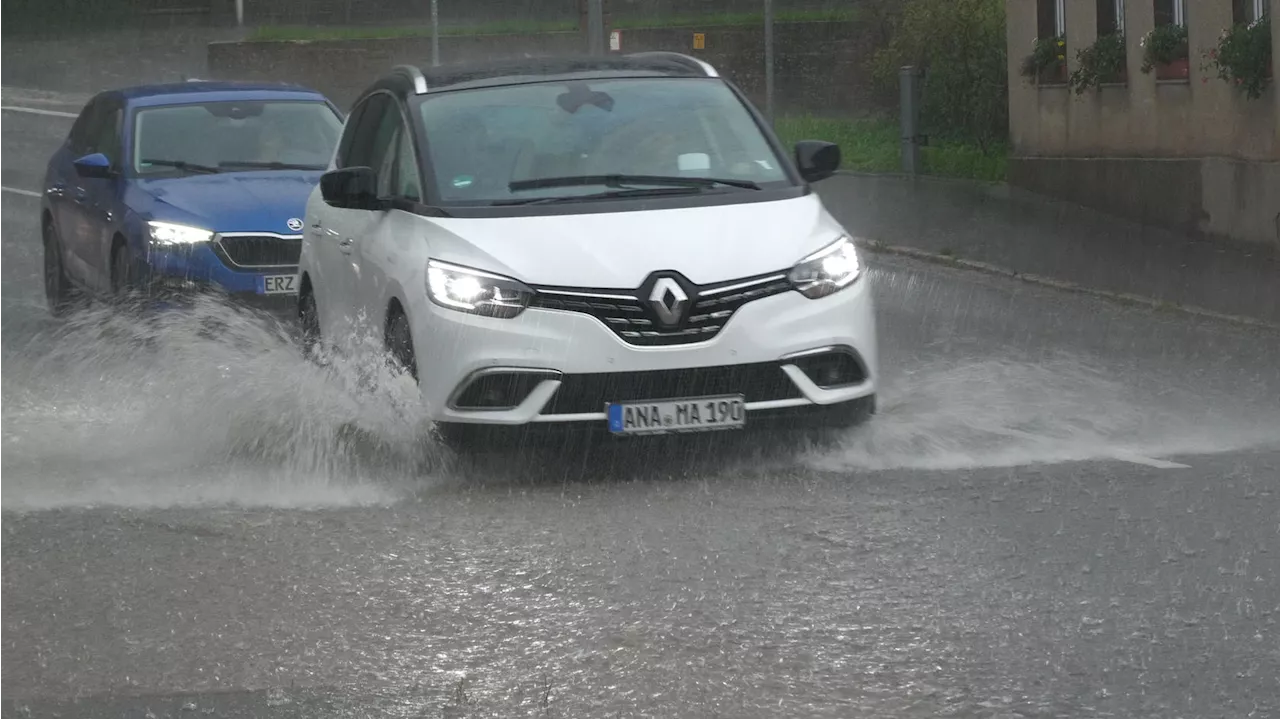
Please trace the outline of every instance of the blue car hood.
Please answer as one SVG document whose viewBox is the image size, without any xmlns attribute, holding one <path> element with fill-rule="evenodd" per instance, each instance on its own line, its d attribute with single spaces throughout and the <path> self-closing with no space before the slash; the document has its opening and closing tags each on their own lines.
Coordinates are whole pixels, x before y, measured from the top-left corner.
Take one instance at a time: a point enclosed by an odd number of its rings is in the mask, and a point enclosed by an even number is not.
<svg viewBox="0 0 1280 719">
<path fill-rule="evenodd" d="M 301 228 L 288 228 L 289 219 L 302 219 L 308 197 L 317 184 L 322 173 L 318 171 L 270 171 L 191 176 L 137 181 L 137 187 L 160 203 L 152 213 L 155 219 L 165 220 L 164 204 L 202 220 L 205 227 L 217 232 L 269 232 L 292 235 L 301 234 Z"/>
</svg>

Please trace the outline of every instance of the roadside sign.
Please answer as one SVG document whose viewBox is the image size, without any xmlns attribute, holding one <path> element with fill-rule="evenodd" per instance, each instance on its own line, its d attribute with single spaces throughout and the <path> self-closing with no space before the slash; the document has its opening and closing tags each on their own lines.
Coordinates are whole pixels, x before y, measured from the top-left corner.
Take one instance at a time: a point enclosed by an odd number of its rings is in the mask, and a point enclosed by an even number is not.
<svg viewBox="0 0 1280 719">
<path fill-rule="evenodd" d="M 693 49 L 698 50 L 705 50 L 705 33 L 693 33 Z"/>
<path fill-rule="evenodd" d="M 611 51 L 616 52 L 621 51 L 621 32 L 618 30 L 613 30 L 610 35 L 610 41 L 609 46 Z"/>
</svg>

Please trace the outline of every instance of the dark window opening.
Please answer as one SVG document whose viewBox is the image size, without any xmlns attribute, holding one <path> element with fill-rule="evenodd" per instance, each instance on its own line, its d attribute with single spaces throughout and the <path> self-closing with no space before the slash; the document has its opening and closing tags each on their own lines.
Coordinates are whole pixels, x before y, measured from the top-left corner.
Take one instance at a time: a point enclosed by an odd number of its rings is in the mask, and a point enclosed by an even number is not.
<svg viewBox="0 0 1280 719">
<path fill-rule="evenodd" d="M 1123 3 L 1113 0 L 1097 0 L 1096 4 L 1097 16 L 1097 37 L 1103 37 L 1123 32 Z"/>
<path fill-rule="evenodd" d="M 1177 24 L 1184 24 L 1181 15 L 1182 6 L 1181 0 L 1153 0 L 1154 20 L 1157 27 L 1166 25 Z"/>
<path fill-rule="evenodd" d="M 1039 39 L 1050 39 L 1058 36 L 1058 0 L 1037 0 L 1037 33 Z"/>
<path fill-rule="evenodd" d="M 1269 8 L 1266 0 L 1232 0 L 1233 24 L 1250 24 L 1260 19 L 1268 13 Z"/>
</svg>

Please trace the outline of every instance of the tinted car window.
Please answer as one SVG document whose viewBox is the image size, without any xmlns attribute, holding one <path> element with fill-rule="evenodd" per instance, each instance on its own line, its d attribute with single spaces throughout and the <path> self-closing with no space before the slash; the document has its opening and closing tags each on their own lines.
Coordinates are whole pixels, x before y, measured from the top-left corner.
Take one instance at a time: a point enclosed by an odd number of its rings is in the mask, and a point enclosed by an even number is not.
<svg viewBox="0 0 1280 719">
<path fill-rule="evenodd" d="M 122 108 L 116 103 L 101 106 L 103 111 L 92 129 L 93 142 L 91 152 L 98 152 L 103 154 L 117 167 L 122 164 L 121 128 Z"/>
<path fill-rule="evenodd" d="M 574 83 L 541 83 L 443 93 L 420 101 L 419 111 L 433 172 L 445 202 L 478 202 L 550 195 L 589 194 L 601 191 L 600 186 L 510 191 L 511 181 L 580 175 L 626 174 L 730 178 L 778 186 L 790 184 L 785 168 L 745 106 L 724 82 L 680 79 L 609 79 Z"/>
<path fill-rule="evenodd" d="M 351 110 L 346 119 L 335 159 L 335 168 L 342 168 L 355 166 L 350 161 L 354 148 L 358 146 L 360 141 L 359 135 L 361 124 L 366 116 L 371 105 L 376 105 L 373 98 L 356 104 Z"/>
<path fill-rule="evenodd" d="M 386 122 L 393 107 L 391 98 L 382 92 L 365 100 L 357 110 L 358 116 L 355 120 L 349 145 L 345 149 L 345 155 L 342 159 L 340 167 L 368 167 L 376 169 L 380 163 L 387 136 L 380 133 Z"/>
<path fill-rule="evenodd" d="M 73 154 L 80 156 L 89 153 L 93 143 L 94 123 L 94 117 L 102 105 L 102 101 L 98 99 L 93 99 L 85 106 L 77 118 L 69 134 L 69 147 Z"/>
<path fill-rule="evenodd" d="M 386 194 L 393 197 L 416 200 L 422 200 L 418 178 L 417 158 L 414 152 L 412 140 L 404 123 L 400 122 L 397 126 L 393 149 L 388 155 L 391 160 Z"/>
<path fill-rule="evenodd" d="M 398 103 L 387 94 L 378 94 L 366 101 L 361 108 L 359 123 L 355 129 L 343 167 L 363 166 L 373 168 L 377 175 L 377 190 L 380 197 L 394 197 L 420 200 L 417 163 L 411 139 Z"/>
<path fill-rule="evenodd" d="M 136 112 L 133 163 L 134 171 L 144 175 L 175 172 L 172 162 L 183 162 L 235 171 L 266 169 L 277 163 L 290 167 L 321 169 L 327 167 L 341 130 L 341 120 L 327 104 L 310 101 L 225 101 L 145 108 Z"/>
</svg>

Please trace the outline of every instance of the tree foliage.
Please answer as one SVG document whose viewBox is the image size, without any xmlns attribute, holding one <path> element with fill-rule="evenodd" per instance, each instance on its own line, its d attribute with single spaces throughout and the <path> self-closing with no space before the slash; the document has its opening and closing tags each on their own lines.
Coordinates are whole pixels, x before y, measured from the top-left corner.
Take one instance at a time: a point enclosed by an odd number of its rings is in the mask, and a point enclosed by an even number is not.
<svg viewBox="0 0 1280 719">
<path fill-rule="evenodd" d="M 874 69 L 878 84 L 887 89 L 897 86 L 899 67 L 913 65 L 926 70 L 922 92 L 922 118 L 925 134 L 973 141 L 985 149 L 1008 138 L 1008 76 L 1004 0 L 906 0 L 896 21 L 891 39 L 876 55 Z"/>
</svg>

